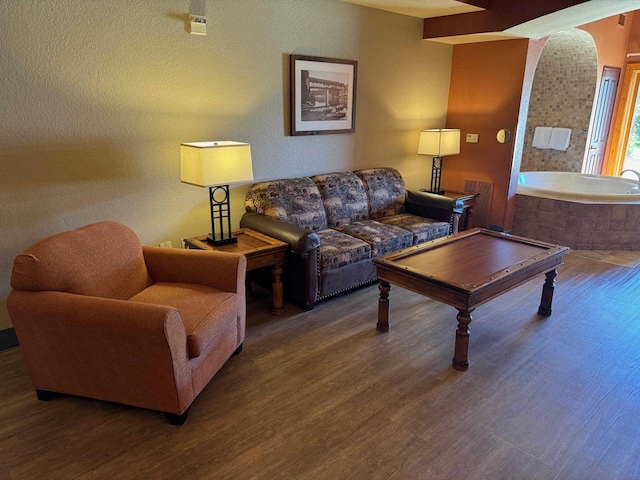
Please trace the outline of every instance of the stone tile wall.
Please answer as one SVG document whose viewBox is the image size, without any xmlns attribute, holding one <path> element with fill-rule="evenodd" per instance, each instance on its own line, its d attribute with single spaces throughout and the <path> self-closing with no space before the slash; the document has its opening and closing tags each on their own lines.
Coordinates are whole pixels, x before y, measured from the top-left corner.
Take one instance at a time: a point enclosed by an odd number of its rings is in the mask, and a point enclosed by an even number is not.
<svg viewBox="0 0 640 480">
<path fill-rule="evenodd" d="M 586 148 L 587 136 L 597 83 L 597 57 L 595 44 L 589 33 L 574 29 L 553 35 L 546 43 L 537 66 L 532 86 L 522 157 L 521 171 L 554 171 L 581 172 Z M 539 126 L 572 128 L 572 133 L 569 147 L 566 152 L 550 149 L 538 149 L 532 147 L 534 129 Z"/>
<path fill-rule="evenodd" d="M 511 233 L 522 236 L 556 244 L 568 246 L 573 249 L 586 250 L 640 250 L 640 204 L 592 204 L 543 198 L 517 194 L 516 199 L 514 217 Z"/>
</svg>

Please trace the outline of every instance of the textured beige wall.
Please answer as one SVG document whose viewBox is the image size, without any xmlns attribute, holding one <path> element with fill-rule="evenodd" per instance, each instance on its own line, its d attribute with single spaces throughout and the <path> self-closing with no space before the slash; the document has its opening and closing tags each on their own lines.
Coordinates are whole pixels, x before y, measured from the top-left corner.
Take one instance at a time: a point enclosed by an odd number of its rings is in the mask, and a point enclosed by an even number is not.
<svg viewBox="0 0 640 480">
<path fill-rule="evenodd" d="M 382 165 L 394 165 L 404 174 L 410 188 L 427 185 L 429 160 L 416 154 L 419 129 L 445 125 L 452 47 L 422 40 L 421 20 L 331 0 L 112 0 L 0 1 L 0 288 L 0 329 L 10 327 L 6 306 L 11 265 L 16 253 L 39 239 L 58 232 L 105 219 L 116 219 L 132 227 L 147 245 L 170 239 L 178 247 L 183 237 L 207 233 L 209 225 L 206 190 L 179 183 L 179 142 L 202 140 L 238 140 L 252 144 L 255 181 Z M 288 103 L 288 57 L 291 53 L 359 60 L 356 134 L 291 137 L 285 135 Z M 186 20 L 190 5 L 207 12 L 209 33 L 205 37 L 186 34 Z M 234 224 L 239 222 L 246 185 L 232 188 Z"/>
</svg>

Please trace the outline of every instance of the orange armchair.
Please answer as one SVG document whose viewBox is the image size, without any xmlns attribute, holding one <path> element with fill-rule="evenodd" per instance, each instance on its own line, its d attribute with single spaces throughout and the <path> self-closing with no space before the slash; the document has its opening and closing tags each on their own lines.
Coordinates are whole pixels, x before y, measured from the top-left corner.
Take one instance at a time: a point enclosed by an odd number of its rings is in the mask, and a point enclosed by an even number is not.
<svg viewBox="0 0 640 480">
<path fill-rule="evenodd" d="M 46 238 L 21 253 L 14 261 L 7 307 L 21 347 L 26 367 L 39 399 L 48 401 L 54 393 L 68 394 L 125 404 L 164 412 L 169 423 L 178 425 L 185 422 L 190 404 L 232 354 L 241 352 L 245 331 L 246 308 L 245 295 L 245 256 L 228 253 L 143 246 L 134 232 L 118 222 L 104 221 Z"/>
</svg>

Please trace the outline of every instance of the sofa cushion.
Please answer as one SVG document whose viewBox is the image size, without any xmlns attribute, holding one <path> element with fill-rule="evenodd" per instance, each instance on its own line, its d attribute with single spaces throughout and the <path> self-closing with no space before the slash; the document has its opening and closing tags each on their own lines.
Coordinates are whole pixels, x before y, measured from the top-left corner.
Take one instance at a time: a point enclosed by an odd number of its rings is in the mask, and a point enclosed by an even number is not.
<svg viewBox="0 0 640 480">
<path fill-rule="evenodd" d="M 384 218 L 378 220 L 386 225 L 392 225 L 412 232 L 413 236 L 413 245 L 429 241 L 449 235 L 450 227 L 449 223 L 406 213 Z"/>
<path fill-rule="evenodd" d="M 404 206 L 406 191 L 405 184 L 403 179 L 398 171 L 392 168 L 384 167 L 386 168 L 378 168 L 361 170 L 354 172 L 363 182 L 368 197 L 369 205 L 369 219 L 375 220 L 384 217 L 400 214 L 405 212 L 405 206 Z"/>
<path fill-rule="evenodd" d="M 321 240 L 320 249 L 320 269 L 323 271 L 340 267 L 366 259 L 371 258 L 371 247 L 368 243 L 349 235 L 337 231 L 332 229 L 327 229 L 316 233 Z"/>
<path fill-rule="evenodd" d="M 318 187 L 320 194 L 323 199 L 328 226 L 331 228 L 342 225 L 347 225 L 354 221 L 364 220 L 368 219 L 368 208 L 367 196 L 362 181 L 358 176 L 351 172 L 338 172 L 327 174 L 314 176 L 312 179 Z"/>
<path fill-rule="evenodd" d="M 204 285 L 181 283 L 160 282 L 152 285 L 130 299 L 132 301 L 144 303 L 170 306 L 175 308 L 181 313 L 187 336 L 187 349 L 189 358 L 196 358 L 205 352 L 210 344 L 232 322 L 237 322 L 237 313 L 243 310 L 237 305 L 241 299 L 237 294 L 226 292 Z"/>
<path fill-rule="evenodd" d="M 260 213 L 297 226 L 316 232 L 327 228 L 327 222 L 323 203 L 317 185 L 309 177 L 298 177 L 294 178 L 275 180 L 262 182 L 252 185 L 246 195 L 245 202 L 248 211 Z"/>
<path fill-rule="evenodd" d="M 367 220 L 359 222 L 354 222 L 348 225 L 335 228 L 339 231 L 360 239 L 371 245 L 371 256 L 376 257 L 397 251 L 411 246 L 413 242 L 413 234 L 409 231 L 390 225 L 386 225 L 378 221 L 372 220 Z"/>
</svg>

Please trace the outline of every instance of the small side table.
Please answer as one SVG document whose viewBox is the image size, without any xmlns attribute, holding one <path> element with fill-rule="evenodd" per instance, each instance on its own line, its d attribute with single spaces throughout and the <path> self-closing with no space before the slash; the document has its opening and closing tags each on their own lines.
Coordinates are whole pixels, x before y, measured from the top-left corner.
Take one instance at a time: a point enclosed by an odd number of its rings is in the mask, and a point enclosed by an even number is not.
<svg viewBox="0 0 640 480">
<path fill-rule="evenodd" d="M 185 247 L 191 249 L 212 250 L 244 254 L 247 260 L 247 271 L 270 266 L 272 275 L 272 307 L 271 314 L 276 315 L 284 314 L 283 301 L 283 288 L 281 276 L 286 252 L 288 248 L 287 244 L 278 240 L 251 229 L 246 228 L 232 232 L 238 239 L 237 243 L 219 246 L 213 246 L 207 243 L 206 235 L 184 239 Z"/>
<path fill-rule="evenodd" d="M 466 214 L 464 220 L 463 230 L 467 230 L 473 227 L 474 213 L 474 209 L 477 203 L 477 198 L 481 195 L 477 193 L 466 192 L 454 190 L 447 189 L 437 192 L 437 193 L 453 199 L 463 201 L 463 210 Z M 420 189 L 420 191 L 427 192 L 431 191 L 427 189 Z"/>
</svg>

